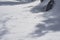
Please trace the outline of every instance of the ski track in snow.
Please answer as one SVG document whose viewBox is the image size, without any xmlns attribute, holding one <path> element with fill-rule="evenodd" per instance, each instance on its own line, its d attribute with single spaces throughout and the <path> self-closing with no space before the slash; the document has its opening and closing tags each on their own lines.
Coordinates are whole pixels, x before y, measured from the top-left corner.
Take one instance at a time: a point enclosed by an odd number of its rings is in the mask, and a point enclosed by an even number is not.
<svg viewBox="0 0 60 40">
<path fill-rule="evenodd" d="M 47 33 L 47 34 L 41 37 L 33 38 L 30 36 L 30 33 L 32 33 L 33 31 L 36 30 L 35 25 L 41 22 L 46 19 L 42 16 L 44 13 L 42 12 L 42 13 L 37 13 L 37 14 L 35 14 L 30 12 L 30 9 L 32 9 L 34 6 L 36 6 L 37 4 L 39 4 L 39 1 L 37 1 L 33 3 L 29 3 L 29 4 L 14 5 L 14 6 L 0 6 L 0 25 L 1 26 L 0 29 L 1 31 L 8 30 L 6 31 L 6 34 L 3 35 L 3 36 L 0 36 L 3 39 L 0 39 L 0 40 L 58 40 L 60 35 L 59 32 L 55 32 L 55 33 L 54 32 L 49 32 L 49 33 Z M 5 28 L 1 30 L 1 28 Z M 38 3 L 37 3 L 38 2 Z M 3 32 L 2 32 L 3 33 Z M 1 34 L 0 35 L 1 35 Z M 54 38 L 53 38 L 54 37 Z"/>
</svg>

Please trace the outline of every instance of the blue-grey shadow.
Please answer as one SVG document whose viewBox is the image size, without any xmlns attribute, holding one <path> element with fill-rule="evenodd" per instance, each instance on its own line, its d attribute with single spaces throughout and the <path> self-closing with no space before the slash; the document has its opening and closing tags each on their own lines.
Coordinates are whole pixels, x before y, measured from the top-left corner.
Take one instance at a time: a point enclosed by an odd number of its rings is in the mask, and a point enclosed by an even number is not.
<svg viewBox="0 0 60 40">
<path fill-rule="evenodd" d="M 6 22 L 11 19 L 7 17 L 8 18 L 2 19 L 4 18 L 0 19 L 0 38 L 1 40 L 4 36 L 5 35 L 9 33 L 9 31 L 6 26 Z"/>
<path fill-rule="evenodd" d="M 8 1 L 4 2 L 0 2 L 0 6 L 4 5 L 2 6 L 7 5 L 14 5 L 25 4 L 30 3 L 35 1 L 36 0 L 32 1 L 24 2 L 17 1 L 19 2 L 12 2 Z"/>
<path fill-rule="evenodd" d="M 57 12 L 52 12 L 52 14 L 49 14 L 49 12 L 48 13 L 46 13 L 43 16 L 46 17 L 47 19 L 43 21 L 42 21 L 43 23 L 38 23 L 38 24 L 36 24 L 36 28 L 39 28 L 32 33 L 31 33 L 33 35 L 33 37 L 40 37 L 43 36 L 48 33 L 49 31 L 52 31 L 52 32 L 59 32 L 60 31 L 60 13 L 58 12 L 58 13 Z M 57 10 L 58 11 L 58 10 Z M 49 15 L 48 15 L 49 14 Z M 57 14 L 57 15 L 56 15 Z"/>
<path fill-rule="evenodd" d="M 8 31 L 6 27 L 2 27 L 1 29 L 0 27 L 0 39 L 2 39 L 4 35 L 5 35 L 9 32 Z"/>
</svg>

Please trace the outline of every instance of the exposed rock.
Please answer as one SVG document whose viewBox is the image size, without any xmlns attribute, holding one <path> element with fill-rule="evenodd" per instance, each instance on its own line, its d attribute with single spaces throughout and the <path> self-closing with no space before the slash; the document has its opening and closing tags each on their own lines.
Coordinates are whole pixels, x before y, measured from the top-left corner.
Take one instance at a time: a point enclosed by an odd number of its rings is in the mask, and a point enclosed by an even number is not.
<svg viewBox="0 0 60 40">
<path fill-rule="evenodd" d="M 45 0 L 40 0 L 42 2 Z"/>
<path fill-rule="evenodd" d="M 54 2 L 54 0 L 49 0 L 51 1 L 47 4 L 46 9 L 46 11 L 48 11 L 53 8 Z"/>
</svg>

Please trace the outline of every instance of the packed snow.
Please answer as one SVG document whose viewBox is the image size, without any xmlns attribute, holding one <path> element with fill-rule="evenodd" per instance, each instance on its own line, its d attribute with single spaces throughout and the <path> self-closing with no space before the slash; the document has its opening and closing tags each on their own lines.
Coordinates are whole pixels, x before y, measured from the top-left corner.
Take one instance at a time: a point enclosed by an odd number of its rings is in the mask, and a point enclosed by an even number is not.
<svg viewBox="0 0 60 40">
<path fill-rule="evenodd" d="M 33 12 L 31 12 L 32 9 L 39 4 L 41 3 L 40 0 L 36 0 L 37 1 L 31 2 L 31 3 L 26 3 L 26 4 L 19 4 L 19 5 L 2 5 L 0 6 L 0 40 L 60 40 L 60 31 L 57 30 L 55 31 L 54 29 L 50 29 L 49 28 L 47 30 L 44 30 L 44 28 L 42 27 L 42 30 L 41 31 L 42 31 L 42 34 L 41 34 L 42 36 L 39 36 L 40 33 L 34 33 L 35 31 L 39 29 L 40 30 L 39 28 L 36 27 L 36 25 L 38 25 L 38 24 L 44 24 L 46 27 L 50 27 L 51 25 L 57 26 L 56 28 L 59 26 L 59 23 L 58 22 L 60 21 L 58 19 L 59 19 L 59 17 L 60 15 L 59 15 L 60 11 L 59 11 L 60 9 L 59 9 L 58 5 L 60 5 L 58 2 L 60 2 L 59 0 L 57 1 L 57 0 L 55 0 L 57 3 L 56 6 L 51 10 L 49 12 L 38 12 L 38 13 L 33 13 Z M 49 21 L 50 19 L 52 20 L 52 19 L 55 19 L 53 20 L 54 21 L 54 23 L 52 22 L 51 24 L 50 21 Z M 47 22 L 44 22 L 46 20 L 48 21 L 48 23 Z M 2 0 L 2 1 L 5 1 L 5 0 Z M 49 2 L 46 0 L 45 3 L 46 3 L 46 1 Z M 44 3 L 42 3 L 42 6 Z M 58 22 L 55 21 L 58 20 Z M 54 23 L 57 23 L 54 25 Z M 7 2 L 8 0 L 6 0 Z M 9 0 L 10 2 L 11 0 Z M 13 0 L 15 2 L 15 0 Z M 58 24 L 58 25 L 56 25 L 56 24 Z M 43 33 L 45 33 L 44 35 Z M 36 11 L 38 11 L 36 10 Z M 46 4 L 45 4 L 46 5 Z M 57 7 L 57 8 L 56 7 Z M 59 10 L 58 10 L 59 9 Z M 58 16 L 58 17 L 57 16 Z M 46 33 L 45 32 L 46 32 Z"/>
</svg>

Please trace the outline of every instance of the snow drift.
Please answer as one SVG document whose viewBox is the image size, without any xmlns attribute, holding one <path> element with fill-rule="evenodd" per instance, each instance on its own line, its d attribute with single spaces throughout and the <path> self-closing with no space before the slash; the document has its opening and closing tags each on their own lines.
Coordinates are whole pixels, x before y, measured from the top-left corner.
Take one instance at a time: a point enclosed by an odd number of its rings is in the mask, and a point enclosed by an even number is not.
<svg viewBox="0 0 60 40">
<path fill-rule="evenodd" d="M 0 40 L 60 40 L 60 17 L 59 19 L 60 15 L 60 10 L 59 12 L 60 8 L 60 3 L 59 5 L 60 1 L 60 0 L 53 0 L 55 1 L 49 0 L 43 0 L 43 2 L 40 2 L 40 0 L 36 0 L 35 2 L 32 2 L 28 4 L 23 4 L 15 5 L 11 6 L 13 5 L 5 5 L 1 6 L 0 4 Z M 49 6 L 52 5 L 54 6 Z M 48 12 L 47 10 L 48 8 Z"/>
</svg>

